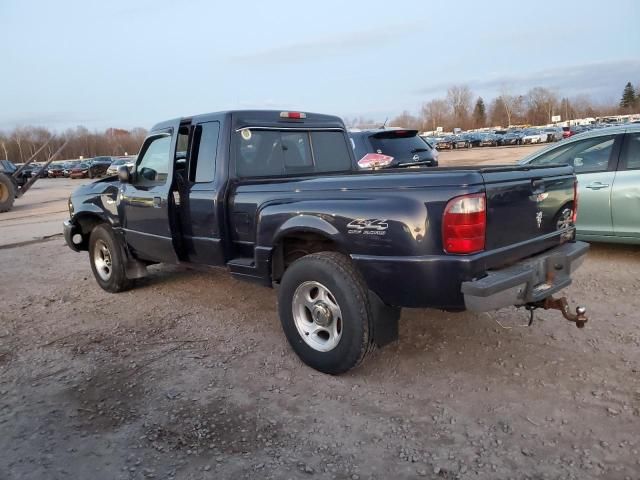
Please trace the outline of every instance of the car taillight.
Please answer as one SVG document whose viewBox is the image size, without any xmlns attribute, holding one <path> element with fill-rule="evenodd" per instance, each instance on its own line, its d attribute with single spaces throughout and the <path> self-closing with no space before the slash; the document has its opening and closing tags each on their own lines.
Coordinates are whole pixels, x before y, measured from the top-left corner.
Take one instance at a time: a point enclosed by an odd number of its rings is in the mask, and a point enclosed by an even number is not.
<svg viewBox="0 0 640 480">
<path fill-rule="evenodd" d="M 484 250 L 485 246 L 486 220 L 486 202 L 485 193 L 466 195 L 454 198 L 448 202 L 444 211 L 442 229 L 443 247 L 446 253 L 470 254 Z"/>
<path fill-rule="evenodd" d="M 573 208 L 572 223 L 575 225 L 577 221 L 578 205 L 578 182 L 577 178 L 575 179 L 574 180 L 574 192 Z"/>
</svg>

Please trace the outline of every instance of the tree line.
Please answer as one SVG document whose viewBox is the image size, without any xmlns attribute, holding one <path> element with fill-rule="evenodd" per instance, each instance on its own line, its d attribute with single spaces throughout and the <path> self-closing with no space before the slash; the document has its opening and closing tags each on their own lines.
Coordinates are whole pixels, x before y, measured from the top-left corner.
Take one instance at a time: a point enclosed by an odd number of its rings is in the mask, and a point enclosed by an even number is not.
<svg viewBox="0 0 640 480">
<path fill-rule="evenodd" d="M 465 130 L 489 127 L 507 127 L 513 125 L 545 125 L 552 122 L 552 116 L 559 115 L 563 121 L 572 119 L 634 113 L 640 111 L 640 86 L 635 88 L 629 81 L 624 88 L 620 104 L 598 104 L 585 94 L 572 97 L 561 97 L 554 90 L 542 87 L 533 87 L 525 93 L 514 93 L 507 87 L 503 87 L 496 97 L 487 102 L 481 96 L 475 97 L 468 85 L 453 85 L 448 88 L 446 97 L 433 99 L 423 104 L 418 114 L 405 111 L 390 120 L 387 124 L 425 131 L 434 131 L 440 126 L 446 131 L 451 131 L 457 127 Z M 362 117 L 347 119 L 347 124 L 352 127 L 369 127 L 380 125 L 373 120 Z"/>
<path fill-rule="evenodd" d="M 551 89 L 536 86 L 523 94 L 513 94 L 508 87 L 502 88 L 499 95 L 486 103 L 482 97 L 475 97 L 468 85 L 454 85 L 449 88 L 445 98 L 437 98 L 424 103 L 416 116 L 406 111 L 390 120 L 389 124 L 431 132 L 442 126 L 446 132 L 458 127 L 466 130 L 476 128 L 517 125 L 542 125 L 550 123 L 552 115 L 560 115 L 562 120 L 620 114 L 637 113 L 640 109 L 640 86 L 636 88 L 629 82 L 625 85 L 619 105 L 596 104 L 588 96 L 561 97 Z M 67 144 L 58 159 L 87 158 L 104 155 L 117 156 L 136 154 L 148 132 L 140 127 L 129 130 L 114 128 L 92 132 L 81 126 L 66 131 L 62 134 L 55 134 L 43 127 L 24 126 L 16 128 L 9 132 L 0 132 L 0 158 L 11 160 L 17 164 L 28 160 L 50 138 L 49 144 L 36 156 L 35 161 L 45 161 L 68 139 Z M 349 127 L 371 127 L 380 125 L 372 119 L 359 117 L 344 120 Z"/>
<path fill-rule="evenodd" d="M 62 159 L 91 158 L 97 156 L 119 156 L 136 154 L 147 135 L 147 130 L 140 128 L 129 130 L 110 128 L 100 132 L 96 131 L 92 132 L 81 126 L 66 131 L 62 134 L 55 134 L 46 128 L 40 127 L 25 126 L 16 128 L 9 132 L 0 132 L 0 158 L 11 160 L 15 163 L 21 163 L 29 159 L 43 145 L 49 141 L 45 148 L 36 156 L 35 161 L 45 161 L 68 140 L 68 143 L 57 158 Z"/>
</svg>

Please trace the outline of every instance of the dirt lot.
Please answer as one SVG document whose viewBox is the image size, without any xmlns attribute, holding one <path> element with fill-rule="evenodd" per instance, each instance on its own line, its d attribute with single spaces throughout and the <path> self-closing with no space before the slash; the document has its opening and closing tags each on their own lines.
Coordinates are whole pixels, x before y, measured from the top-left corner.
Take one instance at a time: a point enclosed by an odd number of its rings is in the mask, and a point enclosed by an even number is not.
<svg viewBox="0 0 640 480">
<path fill-rule="evenodd" d="M 0 479 L 133 479 L 156 478 L 203 479 L 275 478 L 364 479 L 412 478 L 513 479 L 639 479 L 640 473 L 640 250 L 636 247 L 595 245 L 567 293 L 588 306 L 591 320 L 581 331 L 551 312 L 538 312 L 532 328 L 517 326 L 526 321 L 525 313 L 507 309 L 490 315 L 453 314 L 432 310 L 403 310 L 399 341 L 373 354 L 363 366 L 341 377 L 324 376 L 304 366 L 288 347 L 279 326 L 274 291 L 231 279 L 225 272 L 204 274 L 172 266 L 158 266 L 132 291 L 114 296 L 101 291 L 92 277 L 87 255 L 72 253 L 58 236 L 44 241 L 0 248 Z M 503 161 L 523 154 L 522 149 L 479 149 L 468 152 L 443 152 L 440 163 L 492 162 L 487 152 Z M 24 196 L 20 213 L 32 226 L 45 217 Z M 39 187 L 63 194 L 62 180 L 43 181 Z M 0 222 L 0 238 L 5 239 L 6 223 Z M 28 242 L 39 235 L 27 231 Z"/>
</svg>

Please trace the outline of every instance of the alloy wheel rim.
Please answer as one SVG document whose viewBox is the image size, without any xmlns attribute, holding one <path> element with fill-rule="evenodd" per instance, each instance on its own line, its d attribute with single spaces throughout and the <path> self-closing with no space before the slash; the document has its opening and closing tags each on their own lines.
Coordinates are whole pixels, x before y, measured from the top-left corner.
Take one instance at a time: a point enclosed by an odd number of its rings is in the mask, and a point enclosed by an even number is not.
<svg viewBox="0 0 640 480">
<path fill-rule="evenodd" d="M 570 227 L 572 222 L 573 211 L 569 208 L 565 208 L 561 213 L 556 223 L 556 230 L 562 230 Z"/>
<path fill-rule="evenodd" d="M 102 240 L 97 240 L 94 249 L 94 264 L 97 272 L 101 279 L 105 281 L 109 280 L 112 274 L 112 256 L 108 245 Z"/>
<path fill-rule="evenodd" d="M 292 302 L 292 310 L 295 326 L 300 336 L 307 345 L 319 352 L 327 352 L 334 349 L 339 343 L 343 332 L 342 313 L 335 297 L 327 287 L 316 281 L 307 281 L 298 286 L 294 294 Z"/>
</svg>

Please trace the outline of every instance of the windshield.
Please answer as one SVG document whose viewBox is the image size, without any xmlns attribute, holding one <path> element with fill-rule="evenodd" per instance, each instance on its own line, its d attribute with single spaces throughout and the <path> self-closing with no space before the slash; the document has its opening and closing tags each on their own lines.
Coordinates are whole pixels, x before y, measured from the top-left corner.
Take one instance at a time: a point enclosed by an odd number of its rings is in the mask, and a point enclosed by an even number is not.
<svg viewBox="0 0 640 480">
<path fill-rule="evenodd" d="M 432 150 L 427 142 L 417 135 L 406 137 L 401 136 L 390 138 L 378 138 L 374 136 L 370 137 L 371 144 L 376 152 L 391 156 L 400 162 L 405 162 L 418 161 L 422 158 L 415 159 L 414 155 Z"/>
</svg>

